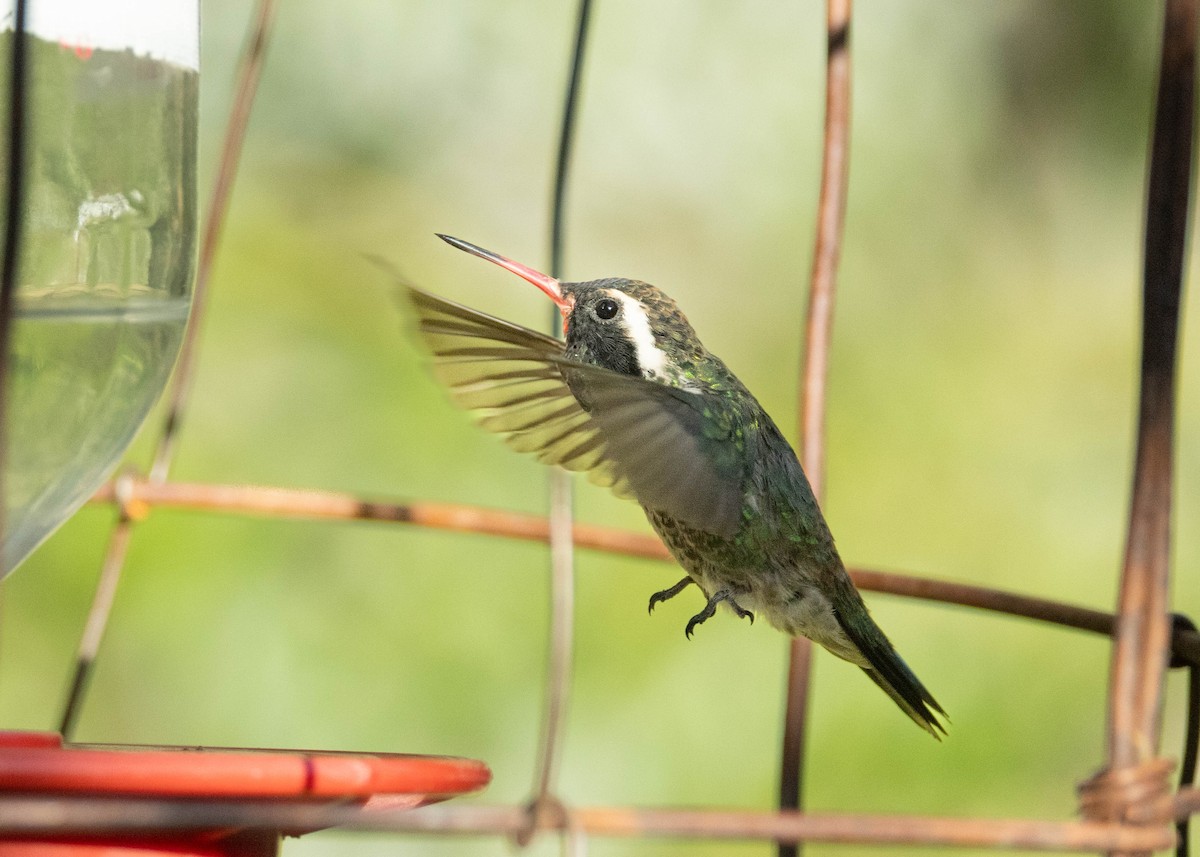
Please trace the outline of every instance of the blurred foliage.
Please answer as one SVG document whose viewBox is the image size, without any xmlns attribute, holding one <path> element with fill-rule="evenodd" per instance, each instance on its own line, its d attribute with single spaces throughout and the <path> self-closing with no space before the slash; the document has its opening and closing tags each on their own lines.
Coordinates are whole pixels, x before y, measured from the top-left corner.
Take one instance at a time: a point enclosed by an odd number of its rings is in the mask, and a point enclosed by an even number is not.
<svg viewBox="0 0 1200 857">
<path fill-rule="evenodd" d="M 847 562 L 1015 589 L 1107 609 L 1113 604 L 1127 503 L 1136 384 L 1142 197 L 1160 11 L 1123 0 L 860 0 L 855 9 L 852 172 L 831 376 L 827 513 Z M 380 253 L 422 286 L 522 323 L 544 325 L 548 309 L 532 288 L 440 244 L 431 233 L 446 230 L 536 266 L 544 263 L 552 157 L 574 15 L 573 4 L 293 0 L 283 5 L 213 284 L 198 381 L 174 472 L 178 479 L 317 487 L 540 511 L 544 472 L 471 426 L 429 379 L 384 277 L 361 257 Z M 532 782 L 546 635 L 546 553 L 539 546 L 383 525 L 281 522 L 162 510 L 140 527 L 78 737 L 84 740 L 313 747 L 459 754 L 487 759 L 496 776 L 485 801 L 522 801 Z M 633 275 L 662 285 L 786 429 L 791 429 L 819 168 L 823 86 L 823 4 L 758 1 L 728 5 L 610 0 L 596 4 L 569 207 L 567 271 L 572 278 Z M 949 739 L 937 747 L 852 668 L 818 654 L 807 791 L 812 809 L 1070 818 L 1074 784 L 1102 763 L 1108 646 L 1098 638 L 965 610 L 870 595 L 875 615 L 954 719 Z M 679 576 L 667 565 L 580 554 L 575 684 L 559 790 L 570 803 L 770 807 L 777 773 L 786 643 L 774 630 L 718 617 L 689 643 L 682 633 L 695 593 L 645 616 L 646 597 Z M 87 507 L 6 583 L 0 659 L 0 723 L 27 729 L 53 725 L 112 512 Z M 1200 408 L 1196 311 L 1189 309 L 1183 333 L 1175 592 L 1178 609 L 1200 613 Z M 204 11 L 202 174 L 210 181 L 247 4 L 209 0 Z M 505 854 L 498 840 L 407 839 L 324 833 L 285 845 L 287 854 Z M 764 844 L 595 841 L 592 854 L 769 854 Z M 643 529 L 639 510 L 581 483 L 577 505 L 582 520 Z M 1166 714 L 1166 752 L 1178 752 L 1182 686 L 1173 678 Z M 880 853 L 871 849 L 811 846 L 810 855 Z"/>
</svg>

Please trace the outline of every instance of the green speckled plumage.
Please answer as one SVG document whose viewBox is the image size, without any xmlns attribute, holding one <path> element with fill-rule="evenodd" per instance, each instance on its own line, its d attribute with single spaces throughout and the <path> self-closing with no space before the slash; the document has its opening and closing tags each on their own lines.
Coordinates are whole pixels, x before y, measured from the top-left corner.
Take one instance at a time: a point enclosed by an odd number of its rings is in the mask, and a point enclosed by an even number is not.
<svg viewBox="0 0 1200 857">
<path fill-rule="evenodd" d="M 690 578 L 652 597 L 651 607 L 695 582 L 707 598 L 706 608 L 688 623 L 688 635 L 722 603 L 742 617 L 759 612 L 784 633 L 806 636 L 861 668 L 921 727 L 938 738 L 942 709 L 900 657 L 873 620 L 845 570 L 818 504 L 791 446 L 747 388 L 704 346 L 672 299 L 650 284 L 621 278 L 562 284 L 463 241 L 447 241 L 510 268 L 547 292 L 564 311 L 566 343 L 415 290 L 409 294 L 420 320 L 420 331 L 435 358 L 435 370 L 461 404 L 482 414 L 481 425 L 504 436 L 509 445 L 549 463 L 588 473 L 591 479 L 641 503 L 652 526 Z"/>
</svg>

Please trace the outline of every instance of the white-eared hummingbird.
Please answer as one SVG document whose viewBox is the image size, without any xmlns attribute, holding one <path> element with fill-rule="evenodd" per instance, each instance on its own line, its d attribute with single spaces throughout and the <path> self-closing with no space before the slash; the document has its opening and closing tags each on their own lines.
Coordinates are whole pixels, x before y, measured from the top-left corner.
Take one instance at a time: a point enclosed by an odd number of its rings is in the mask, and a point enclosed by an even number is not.
<svg viewBox="0 0 1200 857">
<path fill-rule="evenodd" d="M 707 598 L 704 608 L 686 623 L 688 636 L 723 603 L 737 615 L 753 621 L 756 611 L 784 633 L 808 637 L 839 657 L 858 666 L 919 725 L 935 737 L 945 731 L 937 716 L 945 713 L 876 625 L 845 569 L 807 479 L 791 446 L 752 394 L 718 357 L 708 352 L 674 301 L 650 283 L 621 278 L 564 283 L 460 239 L 439 235 L 449 244 L 509 269 L 542 290 L 562 312 L 565 342 L 409 287 L 408 294 L 419 318 L 419 331 L 435 359 L 435 371 L 460 405 L 480 413 L 482 427 L 502 435 L 510 446 L 546 463 L 589 474 L 590 479 L 636 501 L 688 577 L 650 597 L 650 609 L 695 583 Z"/>
</svg>

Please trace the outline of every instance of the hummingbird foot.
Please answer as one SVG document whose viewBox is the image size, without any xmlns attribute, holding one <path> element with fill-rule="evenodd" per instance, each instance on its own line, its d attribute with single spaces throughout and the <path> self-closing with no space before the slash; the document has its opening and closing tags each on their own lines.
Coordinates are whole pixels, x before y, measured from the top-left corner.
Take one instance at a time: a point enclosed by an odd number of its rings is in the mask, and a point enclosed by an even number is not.
<svg viewBox="0 0 1200 857">
<path fill-rule="evenodd" d="M 694 616 L 689 620 L 685 629 L 685 635 L 690 639 L 696 626 L 706 621 L 714 615 L 717 607 L 722 601 L 726 601 L 740 618 L 749 618 L 753 625 L 754 613 L 744 609 L 734 600 L 733 590 L 725 589 L 712 594 L 702 611 Z"/>
<path fill-rule="evenodd" d="M 689 576 L 684 578 L 674 585 L 664 590 L 653 593 L 649 600 L 648 612 L 652 613 L 656 605 L 672 598 L 677 595 L 690 584 L 694 583 L 693 579 Z"/>
</svg>

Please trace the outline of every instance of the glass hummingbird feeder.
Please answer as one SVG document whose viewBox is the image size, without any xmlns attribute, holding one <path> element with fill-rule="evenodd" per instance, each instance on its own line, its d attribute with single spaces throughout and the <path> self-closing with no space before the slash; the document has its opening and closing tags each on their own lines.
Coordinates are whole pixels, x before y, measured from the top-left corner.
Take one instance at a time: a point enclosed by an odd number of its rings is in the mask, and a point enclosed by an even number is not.
<svg viewBox="0 0 1200 857">
<path fill-rule="evenodd" d="M 8 362 L 4 532 L 0 576 L 10 572 L 93 493 L 115 465 L 164 386 L 179 349 L 190 306 L 195 253 L 199 35 L 199 0 L 30 0 L 26 24 L 25 150 L 19 262 Z M 12 3 L 0 23 L 0 64 L 8 70 L 15 36 Z"/>
</svg>

